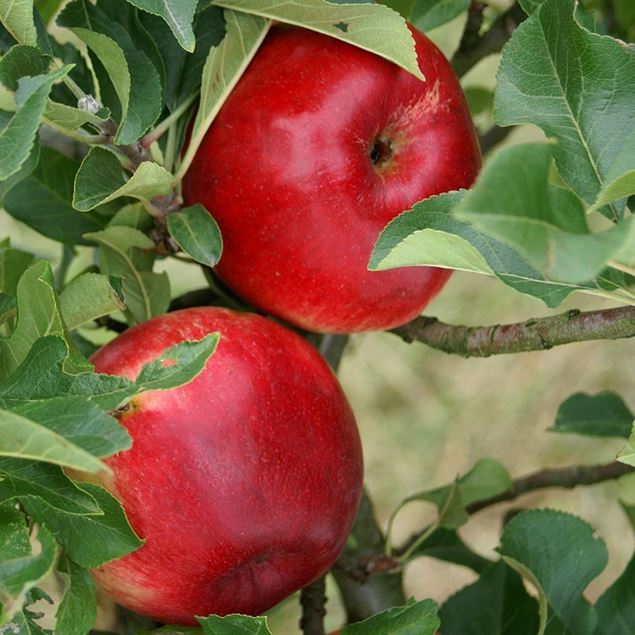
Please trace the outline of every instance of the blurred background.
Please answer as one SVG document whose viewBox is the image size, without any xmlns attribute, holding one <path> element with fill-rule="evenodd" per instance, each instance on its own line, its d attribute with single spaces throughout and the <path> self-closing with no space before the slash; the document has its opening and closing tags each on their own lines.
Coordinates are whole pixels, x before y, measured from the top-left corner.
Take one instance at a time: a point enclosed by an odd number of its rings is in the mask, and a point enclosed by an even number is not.
<svg viewBox="0 0 635 635">
<path fill-rule="evenodd" d="M 407 344 L 391 334 L 354 335 L 341 366 L 340 377 L 358 420 L 365 452 L 366 480 L 382 528 L 401 499 L 416 491 L 445 484 L 466 471 L 480 458 L 489 457 L 502 462 L 515 477 L 538 469 L 580 463 L 600 463 L 612 461 L 623 444 L 618 440 L 597 440 L 549 432 L 560 404 L 574 392 L 616 391 L 635 409 L 633 341 L 581 343 L 548 351 L 477 359 L 464 359 L 427 348 L 421 344 Z M 632 530 L 616 499 L 620 496 L 635 498 L 635 480 L 610 483 L 570 491 L 548 490 L 529 495 L 511 505 L 502 505 L 476 515 L 459 532 L 466 542 L 481 555 L 492 557 L 499 539 L 504 512 L 511 507 L 551 507 L 576 513 L 593 525 L 608 545 L 610 560 L 607 570 L 586 589 L 590 599 L 595 597 L 619 575 L 635 548 Z M 574 293 L 557 311 L 551 311 L 536 300 L 513 291 L 494 278 L 458 272 L 425 313 L 452 324 L 481 325 L 522 321 L 563 311 L 568 308 L 595 309 L 612 306 L 602 299 Z M 469 569 L 422 557 L 410 565 L 405 574 L 406 594 L 442 601 L 475 578 Z M 483 132 L 493 124 L 489 110 L 480 110 L 494 87 L 499 55 L 486 58 L 462 80 L 474 107 L 476 123 Z M 0 238 L 10 236 L 13 245 L 58 263 L 61 255 L 61 246 L 40 236 L 0 211 Z M 405 508 L 398 517 L 394 535 L 397 544 L 415 530 L 428 524 L 434 517 L 433 507 L 415 503 Z M 206 284 L 197 267 L 166 260 L 157 267 L 170 271 L 174 296 Z M 272 611 L 270 622 L 273 633 L 289 635 L 300 633 L 298 600 L 293 597 Z M 428 34 L 450 57 L 458 44 L 465 20 L 465 15 Z M 340 626 L 345 617 L 334 584 L 329 580 L 328 631 Z M 503 143 L 515 143 L 542 138 L 539 130 L 520 126 Z M 79 248 L 81 257 L 75 265 L 78 270 L 92 259 L 91 249 Z M 494 7 L 504 9 L 510 2 L 489 2 Z"/>
</svg>

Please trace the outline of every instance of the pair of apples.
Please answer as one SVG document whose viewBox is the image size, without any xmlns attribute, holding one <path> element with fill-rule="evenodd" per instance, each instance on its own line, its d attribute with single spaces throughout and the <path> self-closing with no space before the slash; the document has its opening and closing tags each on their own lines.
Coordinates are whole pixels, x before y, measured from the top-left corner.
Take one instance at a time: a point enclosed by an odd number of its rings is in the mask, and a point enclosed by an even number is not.
<svg viewBox="0 0 635 635">
<path fill-rule="evenodd" d="M 169 346 L 217 331 L 222 335 L 218 349 L 196 380 L 175 390 L 141 395 L 122 421 L 133 438 L 133 448 L 107 460 L 115 475 L 102 482 L 121 502 L 135 531 L 147 541 L 138 551 L 93 571 L 98 584 L 124 606 L 163 622 L 195 625 L 195 616 L 235 613 L 259 614 L 326 572 L 341 552 L 355 517 L 362 488 L 362 452 L 354 416 L 334 375 L 316 351 L 303 338 L 265 318 L 209 307 L 190 309 L 155 318 L 124 333 L 93 356 L 96 371 L 131 377 Z M 275 26 L 220 112 L 199 150 L 183 185 L 186 202 L 204 204 L 219 222 L 226 247 L 217 271 L 227 284 L 255 307 L 305 329 L 324 333 L 386 329 L 413 319 L 446 282 L 450 272 L 429 268 L 411 268 L 377 273 L 366 270 L 370 254 L 380 232 L 392 218 L 422 198 L 471 185 L 481 164 L 478 143 L 460 85 L 446 59 L 428 39 L 413 30 L 423 82 L 378 56 L 305 29 Z"/>
</svg>

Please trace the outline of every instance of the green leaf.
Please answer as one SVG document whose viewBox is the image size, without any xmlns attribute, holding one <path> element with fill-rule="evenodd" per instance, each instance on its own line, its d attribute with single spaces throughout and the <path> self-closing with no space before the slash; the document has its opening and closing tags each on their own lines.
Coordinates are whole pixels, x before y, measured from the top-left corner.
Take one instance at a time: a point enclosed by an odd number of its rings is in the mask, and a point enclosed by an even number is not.
<svg viewBox="0 0 635 635">
<path fill-rule="evenodd" d="M 600 208 L 619 199 L 626 198 L 635 194 L 635 168 L 621 175 L 610 182 L 606 183 L 599 193 L 596 201 L 593 206 L 594 210 Z"/>
<path fill-rule="evenodd" d="M 223 246 L 220 230 L 216 222 L 203 205 L 198 204 L 183 209 L 176 213 L 167 216 L 167 226 L 171 236 L 183 250 L 195 260 L 210 267 L 214 267 L 220 259 Z"/>
<path fill-rule="evenodd" d="M 216 349 L 220 337 L 219 333 L 211 333 L 199 341 L 189 342 L 183 342 L 167 349 L 155 360 L 144 365 L 136 380 L 137 387 L 141 390 L 164 390 L 173 388 L 184 384 L 196 377 L 204 368 L 208 360 Z"/>
<path fill-rule="evenodd" d="M 471 86 L 464 89 L 465 96 L 472 116 L 478 115 L 483 112 L 489 112 L 493 109 L 494 92 L 488 88 L 477 86 Z"/>
<path fill-rule="evenodd" d="M 414 26 L 423 31 L 428 31 L 438 27 L 452 20 L 459 15 L 469 7 L 470 0 L 416 0 L 413 9 L 411 19 Z"/>
<path fill-rule="evenodd" d="M 45 74 L 48 71 L 51 60 L 50 56 L 42 54 L 36 47 L 23 45 L 15 45 L 0 59 L 0 82 L 9 90 L 15 92 L 18 88 L 20 79 L 25 76 L 32 76 Z"/>
<path fill-rule="evenodd" d="M 635 417 L 623 400 L 617 394 L 609 392 L 603 392 L 595 395 L 590 395 L 583 393 L 576 393 L 564 401 L 558 409 L 554 426 L 552 430 L 556 432 L 580 434 L 588 436 L 611 437 L 619 437 L 628 438 L 633 424 Z"/>
<path fill-rule="evenodd" d="M 598 617 L 598 635 L 632 635 L 632 626 L 635 622 L 635 556 L 633 556 L 622 574 L 604 593 L 598 600 L 595 606 Z"/>
<path fill-rule="evenodd" d="M 628 267 L 635 268 L 635 224 L 632 220 L 632 215 L 629 219 L 626 236 L 622 245 L 614 255 L 613 260 L 618 263 L 622 263 Z M 631 277 L 630 284 L 632 285 L 635 279 Z M 611 263 L 614 267 L 614 263 Z"/>
<path fill-rule="evenodd" d="M 169 109 L 173 111 L 200 88 L 202 76 L 202 70 L 210 49 L 219 45 L 225 34 L 225 24 L 223 14 L 223 10 L 218 7 L 210 6 L 197 13 L 194 20 L 194 30 L 196 38 L 196 46 L 193 54 L 188 54 L 183 50 L 167 27 L 164 21 L 149 14 L 140 14 L 139 18 L 143 26 L 156 42 L 161 42 L 160 53 L 162 57 L 165 77 L 164 100 Z"/>
<path fill-rule="evenodd" d="M 0 457 L 0 504 L 17 498 L 32 497 L 38 497 L 45 501 L 51 506 L 61 511 L 72 514 L 99 514 L 100 510 L 94 498 L 84 491 L 79 489 L 64 473 L 60 467 L 46 463 L 11 458 Z"/>
<path fill-rule="evenodd" d="M 0 246 L 0 291 L 14 296 L 17 292 L 17 288 L 19 280 L 28 267 L 30 267 L 34 260 L 34 255 L 11 247 L 7 246 Z"/>
<path fill-rule="evenodd" d="M 0 325 L 13 318 L 14 318 L 17 312 L 17 304 L 15 298 L 13 296 L 0 292 Z"/>
<path fill-rule="evenodd" d="M 518 2 L 521 7 L 527 15 L 531 15 L 540 5 L 544 0 L 518 0 Z"/>
<path fill-rule="evenodd" d="M 434 635 L 441 624 L 437 614 L 438 608 L 436 603 L 432 600 L 424 600 L 416 603 L 412 600 L 404 606 L 391 608 L 380 612 L 363 621 L 349 625 L 342 629 L 341 635 Z"/>
<path fill-rule="evenodd" d="M 65 0 L 36 0 L 35 4 L 45 23 L 48 23 L 63 2 Z"/>
<path fill-rule="evenodd" d="M 60 307 L 67 329 L 72 330 L 86 323 L 119 310 L 123 310 L 125 307 L 107 276 L 94 273 L 86 273 L 73 280 L 63 291 L 60 296 Z"/>
<path fill-rule="evenodd" d="M 81 213 L 73 208 L 72 203 L 74 181 L 80 162 L 68 158 L 52 149 L 43 147 L 41 151 L 40 161 L 32 174 L 13 187 L 6 197 L 4 203 L 5 210 L 19 221 L 23 222 L 45 236 L 72 245 L 89 243 L 81 238 L 85 233 L 102 229 L 105 225 L 107 219 L 97 213 Z"/>
<path fill-rule="evenodd" d="M 578 635 L 594 635 L 597 624 L 597 615 L 582 594 L 589 583 L 602 572 L 608 562 L 607 548 L 602 540 L 595 537 L 593 528 L 582 520 L 572 515 L 551 510 L 532 510 L 520 513 L 505 526 L 499 550 L 506 562 L 522 575 L 531 581 L 539 593 L 541 624 L 539 635 L 543 635 L 547 621 L 556 620 L 562 624 L 562 632 L 569 632 Z"/>
<path fill-rule="evenodd" d="M 470 504 L 496 496 L 510 489 L 512 484 L 510 475 L 500 463 L 491 459 L 481 459 L 473 466 L 471 470 L 449 485 L 429 490 L 420 491 L 405 498 L 391 515 L 388 524 L 387 534 L 391 537 L 393 524 L 398 513 L 408 503 L 416 501 L 425 501 L 433 503 L 437 508 L 438 516 L 435 522 L 426 533 L 426 540 L 440 528 L 451 529 L 456 529 L 466 523 L 469 517 L 466 510 Z M 408 558 L 420 556 L 419 545 L 413 545 L 408 554 Z"/>
<path fill-rule="evenodd" d="M 91 455 L 102 457 L 111 455 L 131 447 L 131 440 L 126 430 L 112 417 L 107 414 L 86 396 L 73 395 L 56 397 L 39 401 L 34 399 L 19 405 L 13 405 L 11 409 L 13 413 L 24 417 L 51 430 Z"/>
<path fill-rule="evenodd" d="M 599 289 L 596 284 L 579 285 L 556 283 L 548 280 L 526 262 L 514 248 L 483 233 L 469 224 L 454 217 L 450 213 L 463 198 L 465 192 L 451 192 L 429 198 L 414 205 L 413 209 L 402 214 L 389 223 L 380 236 L 373 251 L 369 265 L 369 270 L 384 270 L 404 266 L 431 265 L 489 275 L 496 275 L 507 285 L 522 293 L 539 298 L 549 307 L 556 307 L 574 290 L 579 289 L 592 293 Z"/>
<path fill-rule="evenodd" d="M 138 249 L 151 250 L 154 246 L 151 240 L 138 230 L 122 226 L 112 226 L 100 232 L 87 234 L 84 237 L 100 244 L 100 262 L 102 271 L 108 275 L 123 278 L 123 291 L 130 321 L 141 322 L 163 313 L 167 310 L 170 298 L 169 279 L 165 273 L 159 274 L 139 270 L 135 261 L 134 251 Z"/>
<path fill-rule="evenodd" d="M 127 432 L 113 417 L 108 416 L 93 400 L 94 392 L 101 399 L 101 376 L 96 376 L 92 373 L 73 375 L 64 372 L 63 365 L 70 353 L 64 342 L 52 337 L 38 340 L 21 366 L 4 382 L 0 382 L 0 405 L 34 425 L 44 426 L 68 442 L 92 455 L 104 457 L 129 448 L 132 442 Z M 131 391 L 134 395 L 142 389 L 131 382 L 114 382 L 115 389 L 124 399 Z M 95 379 L 91 385 L 81 379 L 87 375 Z M 105 380 L 106 390 L 112 389 L 113 382 Z M 39 458 L 32 455 L 22 455 L 31 458 Z M 176 374 L 181 368 L 171 370 Z M 189 372 L 182 371 L 186 378 Z"/>
<path fill-rule="evenodd" d="M 592 10 L 592 6 L 590 6 L 588 10 L 582 3 L 578 3 L 575 9 L 575 17 L 579 24 L 588 30 L 595 31 L 595 16 Z M 545 0 L 519 0 L 519 3 L 527 15 L 531 15 Z"/>
<path fill-rule="evenodd" d="M 200 99 L 188 146 L 176 178 L 181 178 L 187 171 L 208 129 L 229 95 L 253 58 L 270 28 L 271 22 L 253 15 L 234 11 L 225 11 L 226 34 L 220 44 L 211 48 L 203 68 Z"/>
<path fill-rule="evenodd" d="M 5 625 L 13 630 L 13 632 L 18 633 L 21 635 L 51 635 L 49 631 L 45 630 L 36 624 L 28 614 L 28 611 L 16 613 L 9 622 Z"/>
<path fill-rule="evenodd" d="M 477 554 L 468 547 L 454 530 L 440 528 L 436 530 L 410 554 L 410 560 L 424 556 L 433 558 L 448 562 L 469 568 L 478 573 L 483 572 L 487 567 L 491 565 L 491 561 Z"/>
<path fill-rule="evenodd" d="M 631 38 L 635 35 L 635 5 L 629 0 L 613 0 L 613 7 L 615 11 L 615 16 L 624 30 L 630 34 Z"/>
<path fill-rule="evenodd" d="M 65 592 L 56 614 L 56 625 L 55 629 L 56 635 L 85 635 L 90 632 L 94 625 L 97 615 L 97 601 L 95 585 L 91 576 L 88 571 L 78 566 L 70 558 L 64 557 L 65 570 L 62 574 L 65 580 Z"/>
<path fill-rule="evenodd" d="M 64 130 L 75 130 L 89 123 L 95 126 L 99 126 L 105 123 L 108 119 L 108 109 L 102 109 L 99 114 L 94 114 L 86 110 L 82 110 L 65 104 L 49 101 L 45 111 L 45 117 L 48 123 L 54 127 Z"/>
<path fill-rule="evenodd" d="M 22 44 L 36 46 L 37 42 L 37 34 L 33 16 L 33 0 L 0 0 L 0 21 L 15 40 Z"/>
<path fill-rule="evenodd" d="M 76 176 L 73 200 L 73 207 L 81 211 L 87 211 L 120 197 L 132 197 L 147 203 L 154 197 L 169 194 L 172 190 L 174 179 L 173 175 L 156 163 L 148 161 L 142 163 L 127 181 L 124 177 L 122 167 L 117 157 L 107 150 L 97 147 L 93 147 L 83 161 Z"/>
<path fill-rule="evenodd" d="M 57 556 L 57 546 L 46 526 L 39 526 L 37 533 L 37 539 L 41 546 L 41 551 L 36 555 L 29 554 L 21 557 L 0 561 L 0 590 L 9 596 L 10 602 L 3 607 L 0 613 L 0 623 L 3 623 L 19 611 L 27 593 L 53 569 Z"/>
<path fill-rule="evenodd" d="M 150 250 L 154 248 L 154 243 L 142 232 L 132 227 L 121 225 L 114 225 L 107 228 L 103 231 L 88 235 L 89 239 L 94 242 L 111 245 L 118 250 L 126 251 L 132 249 Z"/>
<path fill-rule="evenodd" d="M 500 463 L 491 459 L 481 459 L 465 474 L 458 479 L 455 484 L 416 493 L 404 499 L 403 504 L 417 500 L 421 500 L 431 502 L 436 505 L 440 515 L 439 526 L 454 529 L 465 523 L 467 519 L 465 508 L 473 503 L 490 498 L 503 493 L 509 489 L 512 484 L 510 475 Z M 448 501 L 456 495 L 456 508 L 448 516 Z M 445 509 L 445 518 L 441 515 Z"/>
<path fill-rule="evenodd" d="M 419 68 L 412 37 L 403 18 L 397 13 L 387 7 L 377 4 L 338 5 L 321 0 L 215 0 L 214 4 L 238 11 L 243 11 L 269 19 L 291 24 L 319 32 L 346 42 L 376 54 L 396 64 L 422 80 L 423 76 Z"/>
<path fill-rule="evenodd" d="M 26 160 L 21 166 L 19 170 L 6 179 L 0 181 L 0 206 L 4 206 L 4 200 L 7 193 L 21 181 L 32 173 L 36 168 L 38 164 L 40 156 L 40 144 L 36 139 Z M 12 114 L 0 110 L 0 134 L 11 118 Z"/>
<path fill-rule="evenodd" d="M 620 497 L 619 502 L 630 524 L 631 528 L 635 531 L 635 503 L 634 505 L 628 496 L 626 497 Z M 626 478 L 622 480 L 628 482 Z M 627 487 L 628 490 L 628 484 Z"/>
<path fill-rule="evenodd" d="M 495 119 L 502 126 L 524 123 L 537 125 L 548 135 L 559 139 L 553 151 L 560 175 L 584 201 L 593 205 L 604 187 L 635 168 L 635 113 L 630 105 L 635 98 L 635 52 L 611 38 L 590 33 L 574 21 L 574 0 L 546 0 L 514 33 L 504 50 L 498 74 L 495 101 Z M 606 213 L 615 220 L 621 216 L 621 208 L 614 205 Z"/>
<path fill-rule="evenodd" d="M 48 335 L 58 335 L 65 336 L 65 329 L 61 319 L 57 297 L 54 288 L 53 275 L 49 264 L 44 261 L 39 261 L 27 269 L 20 279 L 17 288 L 18 321 L 15 329 L 9 338 L 0 338 L 0 376 L 7 375 L 17 368 L 27 355 L 34 342 L 40 337 Z"/>
<path fill-rule="evenodd" d="M 139 230 L 146 234 L 154 225 L 153 218 L 145 209 L 141 203 L 131 203 L 119 209 L 109 222 L 109 226 L 124 226 Z"/>
<path fill-rule="evenodd" d="M 143 10 L 163 18 L 168 25 L 181 46 L 190 53 L 194 51 L 196 42 L 192 24 L 197 4 L 197 0 L 127 0 L 133 5 Z"/>
<path fill-rule="evenodd" d="M 18 558 L 30 555 L 31 549 L 27 520 L 23 513 L 11 504 L 0 504 L 0 554 L 6 559 L 11 559 Z"/>
<path fill-rule="evenodd" d="M 552 280 L 574 283 L 582 283 L 598 275 L 628 237 L 630 220 L 602 232 L 590 233 L 586 221 L 585 213 L 579 200 L 570 192 L 548 183 L 553 150 L 546 144 L 527 144 L 501 148 L 486 164 L 474 187 L 456 207 L 455 214 L 485 232 L 517 249 L 530 264 Z"/>
<path fill-rule="evenodd" d="M 69 369 L 68 360 L 70 353 L 68 342 L 59 336 L 50 336 L 37 339 L 21 364 L 8 378 L 0 382 L 0 405 L 8 409 L 16 405 L 50 399 L 55 399 L 61 396 L 87 396 L 103 409 L 114 409 L 124 400 L 137 392 L 133 382 L 122 377 L 92 373 L 85 368 L 79 370 Z"/>
<path fill-rule="evenodd" d="M 16 173 L 25 162 L 29 159 L 53 83 L 68 73 L 70 67 L 66 66 L 58 70 L 47 74 L 19 79 L 19 87 L 15 95 L 16 112 L 0 133 L 0 182 Z"/>
<path fill-rule="evenodd" d="M 6 410 L 0 410 L 0 456 L 5 456 L 42 461 L 93 473 L 106 469 L 105 465 L 95 457 L 55 432 L 25 417 Z"/>
<path fill-rule="evenodd" d="M 444 635 L 487 635 L 495 633 L 499 635 L 535 635 L 539 627 L 538 604 L 525 590 L 521 577 L 503 562 L 499 561 L 486 569 L 477 581 L 461 590 L 446 601 L 440 610 L 441 624 Z"/>
<path fill-rule="evenodd" d="M 82 483 L 81 488 L 94 497 L 105 514 L 98 516 L 82 516 L 65 514 L 51 507 L 43 500 L 31 499 L 24 502 L 25 509 L 39 522 L 44 523 L 74 562 L 84 567 L 94 568 L 132 552 L 143 544 L 130 528 L 123 510 L 118 501 L 104 489 L 91 483 Z"/>
<path fill-rule="evenodd" d="M 212 615 L 208 617 L 196 617 L 202 629 L 202 633 L 210 635 L 272 635 L 268 627 L 266 617 L 253 617 L 235 614 L 222 617 Z"/>
<path fill-rule="evenodd" d="M 152 62 L 133 40 L 125 27 L 110 18 L 100 5 L 96 6 L 86 0 L 76 0 L 66 6 L 57 21 L 60 25 L 71 29 L 88 47 L 103 67 L 107 78 L 99 82 L 104 96 L 106 81 L 111 85 L 116 96 L 116 103 L 105 102 L 114 113 L 117 106 L 120 123 L 114 141 L 121 145 L 132 143 L 141 137 L 155 122 L 161 111 L 161 82 L 158 72 Z"/>
<path fill-rule="evenodd" d="M 46 337 L 37 341 L 20 367 L 6 380 L 0 383 L 0 404 L 9 409 L 26 404 L 38 405 L 42 402 L 78 396 L 87 397 L 102 409 L 114 409 L 140 392 L 147 390 L 167 390 L 191 381 L 199 374 L 214 351 L 218 338 L 214 333 L 197 342 L 183 342 L 167 349 L 157 360 L 145 364 L 135 382 L 121 377 L 85 371 L 75 373 L 66 371 L 65 362 L 70 352 L 67 344 L 61 337 Z"/>
<path fill-rule="evenodd" d="M 622 449 L 618 455 L 617 460 L 631 466 L 635 467 L 635 422 L 634 424 L 629 437 L 626 444 Z"/>
</svg>

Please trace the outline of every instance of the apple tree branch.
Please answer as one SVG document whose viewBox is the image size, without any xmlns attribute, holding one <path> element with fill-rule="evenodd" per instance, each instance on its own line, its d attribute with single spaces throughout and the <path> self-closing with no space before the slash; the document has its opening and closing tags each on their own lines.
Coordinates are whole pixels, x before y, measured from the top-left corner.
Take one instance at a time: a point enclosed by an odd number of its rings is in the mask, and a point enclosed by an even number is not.
<svg viewBox="0 0 635 635">
<path fill-rule="evenodd" d="M 325 635 L 324 620 L 326 613 L 325 605 L 327 600 L 325 590 L 325 577 L 322 576 L 302 590 L 300 600 L 302 611 L 302 615 L 300 621 L 300 627 L 304 635 Z"/>
<path fill-rule="evenodd" d="M 506 502 L 512 501 L 530 492 L 553 487 L 568 489 L 572 489 L 578 486 L 588 486 L 611 480 L 615 480 L 634 471 L 631 466 L 616 461 L 607 464 L 597 465 L 575 465 L 558 468 L 546 469 L 513 480 L 510 488 L 501 494 L 491 498 L 479 501 L 467 506 L 466 510 L 470 515 L 495 505 Z M 408 552 L 415 543 L 427 532 L 428 528 L 416 532 L 402 545 L 393 551 L 395 556 L 400 556 Z"/>
<path fill-rule="evenodd" d="M 481 35 L 479 33 L 482 22 L 482 7 L 480 2 L 472 2 L 465 31 L 458 49 L 451 61 L 453 68 L 458 76 L 462 77 L 482 59 L 493 53 L 499 53 L 517 26 L 526 19 L 526 15 L 519 5 L 515 3 L 511 8 L 502 14 L 495 20 L 490 29 Z"/>
<path fill-rule="evenodd" d="M 584 312 L 574 309 L 558 315 L 542 318 L 533 318 L 521 323 L 486 326 L 467 326 L 446 324 L 433 317 L 420 317 L 405 325 L 391 330 L 407 342 L 418 341 L 441 351 L 466 357 L 488 357 L 493 355 L 545 350 L 564 344 L 594 340 L 612 340 L 635 337 L 635 306 L 626 306 L 616 308 Z"/>
<path fill-rule="evenodd" d="M 372 503 L 366 491 L 364 491 L 359 511 L 351 534 L 353 538 L 349 542 L 332 571 L 341 592 L 349 623 L 363 620 L 380 611 L 395 606 L 403 605 L 406 600 L 403 589 L 403 581 L 401 571 L 393 566 L 386 567 L 376 562 L 380 558 L 383 564 L 388 560 L 383 555 L 385 538 L 376 521 Z M 372 566 L 372 574 L 368 570 Z"/>
<path fill-rule="evenodd" d="M 373 578 L 367 575 L 351 575 L 349 563 L 364 559 L 368 555 L 383 553 L 385 538 L 376 520 L 372 503 L 365 489 L 351 534 L 353 540 L 349 540 L 346 547 L 332 571 L 338 586 L 341 592 L 349 623 L 363 620 L 379 611 L 405 602 L 401 572 L 375 569 Z M 319 346 L 320 353 L 336 372 L 348 341 L 348 335 L 324 335 Z M 303 610 L 303 620 L 307 611 L 316 612 L 314 597 L 304 597 L 308 593 L 312 595 L 314 591 L 305 589 L 302 594 Z M 305 635 L 309 635 L 309 631 L 304 630 Z"/>
</svg>

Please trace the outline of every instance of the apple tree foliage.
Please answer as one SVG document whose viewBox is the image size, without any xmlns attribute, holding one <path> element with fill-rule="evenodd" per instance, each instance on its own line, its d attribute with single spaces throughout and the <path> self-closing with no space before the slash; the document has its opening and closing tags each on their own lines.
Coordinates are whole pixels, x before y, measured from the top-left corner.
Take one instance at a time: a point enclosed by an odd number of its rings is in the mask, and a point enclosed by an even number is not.
<svg viewBox="0 0 635 635">
<path fill-rule="evenodd" d="M 276 20 L 312 29 L 378 54 L 421 78 L 404 18 L 427 31 L 470 12 L 466 29 L 482 41 L 506 20 L 496 7 L 466 0 L 386 0 L 383 5 L 362 1 L 293 0 L 0 0 L 0 202 L 6 213 L 61 245 L 62 259 L 56 271 L 36 254 L 12 247 L 9 237 L 0 242 L 0 633 L 45 633 L 34 602 L 53 602 L 39 585 L 54 570 L 63 582 L 63 596 L 53 609 L 58 635 L 89 634 L 96 617 L 96 592 L 88 570 L 133 551 L 143 543 L 130 528 L 119 503 L 101 487 L 72 479 L 72 469 L 93 473 L 107 468 L 101 459 L 130 447 L 130 437 L 116 419 L 128 400 L 144 390 L 166 390 L 194 379 L 214 350 L 216 335 L 174 347 L 143 369 L 136 381 L 96 374 L 89 361 L 98 329 L 120 330 L 180 306 L 171 293 L 169 275 L 154 270 L 158 260 L 174 257 L 205 268 L 211 285 L 216 284 L 211 269 L 223 254 L 219 226 L 202 206 L 181 207 L 180 182 L 211 123 Z M 499 129 L 526 123 L 543 130 L 547 142 L 506 146 L 488 153 L 480 177 L 470 191 L 451 192 L 419 202 L 390 223 L 379 237 L 368 267 L 376 271 L 411 265 L 434 265 L 497 277 L 513 293 L 529 294 L 553 309 L 573 292 L 605 297 L 624 305 L 635 305 L 635 50 L 635 4 L 630 0 L 520 0 L 508 11 L 525 12 L 503 50 L 494 93 L 484 88 L 467 91 L 473 114 L 489 113 Z M 407 496 L 392 516 L 385 541 L 385 554 L 403 566 L 424 554 L 475 570 L 479 578 L 438 607 L 431 599 L 388 608 L 342 629 L 342 635 L 431 635 L 506 634 L 633 635 L 635 631 L 635 557 L 594 605 L 583 591 L 607 566 L 607 547 L 583 519 L 551 509 L 520 512 L 504 525 L 495 561 L 472 552 L 456 532 L 479 507 L 513 493 L 518 485 L 503 466 L 486 458 L 448 485 Z M 572 395 L 554 415 L 555 432 L 627 439 L 619 460 L 635 467 L 635 436 L 630 437 L 634 414 L 617 394 Z M 416 499 L 436 506 L 436 520 L 403 548 L 392 547 L 390 528 L 401 507 Z M 159 633 L 269 634 L 266 617 L 200 616 L 200 630 L 165 626 Z M 95 262 L 69 280 L 68 271 L 79 247 L 92 247 Z M 635 509 L 623 504 L 635 527 Z M 190 144 L 182 148 L 191 118 Z"/>
</svg>

